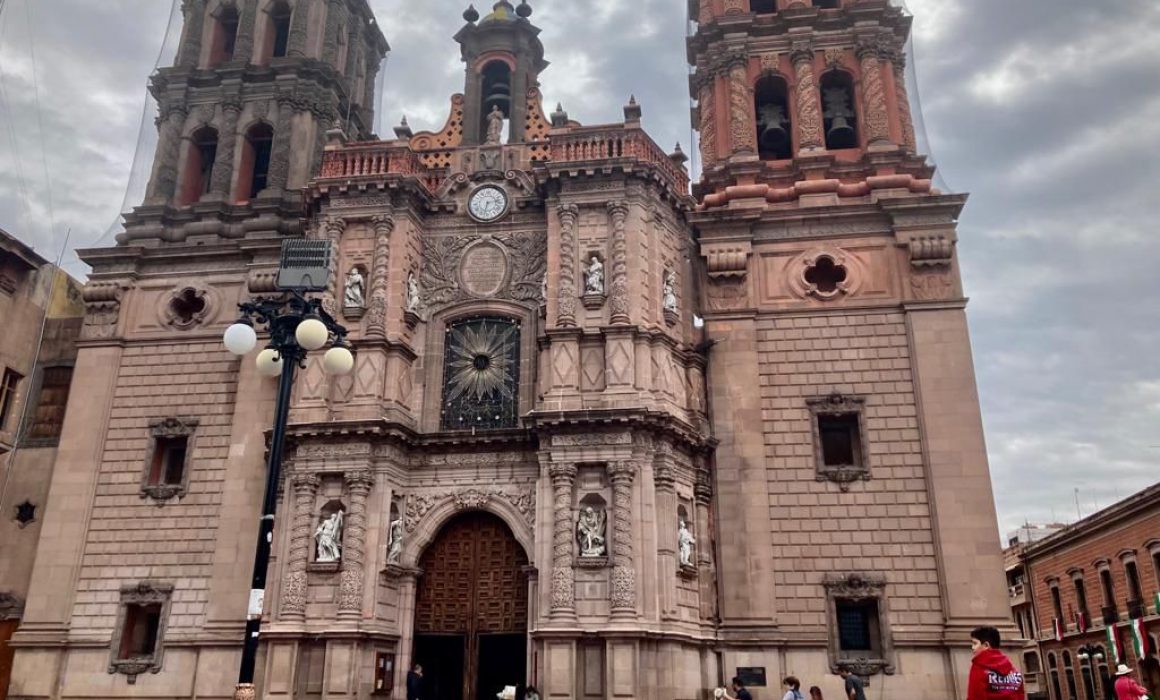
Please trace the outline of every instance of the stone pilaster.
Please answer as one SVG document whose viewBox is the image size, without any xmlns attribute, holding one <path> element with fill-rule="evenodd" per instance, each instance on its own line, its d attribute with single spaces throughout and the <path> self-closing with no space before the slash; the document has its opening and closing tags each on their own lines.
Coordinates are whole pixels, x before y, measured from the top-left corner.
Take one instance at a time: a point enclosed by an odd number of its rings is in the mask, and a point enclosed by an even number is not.
<svg viewBox="0 0 1160 700">
<path fill-rule="evenodd" d="M 337 61 L 338 57 L 338 36 L 342 17 L 345 13 L 345 3 L 341 0 L 327 0 L 327 8 L 323 47 L 321 59 L 338 69 Z"/>
<path fill-rule="evenodd" d="M 389 295 L 389 267 L 390 237 L 396 223 L 390 214 L 383 214 L 374 217 L 371 222 L 375 233 L 375 242 L 373 264 L 370 283 L 370 302 L 367 317 L 367 338 L 386 339 L 386 324 Z"/>
<path fill-rule="evenodd" d="M 258 0 L 242 0 L 238 3 L 240 12 L 238 32 L 235 42 L 234 60 L 248 64 L 253 62 L 254 54 L 254 43 Z"/>
<path fill-rule="evenodd" d="M 290 28 L 288 38 L 287 55 L 291 57 L 304 57 L 307 39 L 310 3 L 308 0 L 297 0 L 293 9 Z"/>
<path fill-rule="evenodd" d="M 612 618 L 636 618 L 636 575 L 633 552 L 632 527 L 632 505 L 633 483 L 637 469 L 636 462 L 629 460 L 610 463 L 609 470 L 613 493 L 613 564 L 611 588 Z"/>
<path fill-rule="evenodd" d="M 199 62 L 202 46 L 202 39 L 206 14 L 206 0 L 183 0 L 181 8 L 184 20 L 184 30 L 182 34 L 176 65 L 185 68 L 196 68 Z"/>
<path fill-rule="evenodd" d="M 906 83 L 905 74 L 905 55 L 899 52 L 893 52 L 889 59 L 894 80 L 895 96 L 899 118 L 899 128 L 902 141 L 908 153 L 917 153 L 916 136 Z"/>
<path fill-rule="evenodd" d="M 613 325 L 627 325 L 630 321 L 628 295 L 626 225 L 628 207 L 626 203 L 620 200 L 608 202 L 607 207 L 612 223 L 612 261 L 610 302 L 611 316 L 610 320 Z"/>
<path fill-rule="evenodd" d="M 349 99 L 354 102 L 357 92 L 355 88 L 357 78 L 357 70 L 358 62 L 361 51 L 361 20 L 356 16 L 351 18 L 348 26 L 346 63 L 344 76 L 348 86 Z"/>
<path fill-rule="evenodd" d="M 699 144 L 703 169 L 715 164 L 717 157 L 717 130 L 715 96 L 716 77 L 711 73 L 703 77 L 698 94 L 698 111 L 699 121 L 698 128 L 700 140 Z"/>
<path fill-rule="evenodd" d="M 675 531 L 677 520 L 678 501 L 675 486 L 675 477 L 671 466 L 659 460 L 654 467 L 654 482 L 656 495 L 657 548 L 659 581 L 658 585 L 661 597 L 661 614 L 667 616 L 676 613 L 675 587 L 676 583 L 676 566 Z"/>
<path fill-rule="evenodd" d="M 748 57 L 742 53 L 731 58 L 728 68 L 730 132 L 731 154 L 756 154 L 757 150 L 756 138 L 755 113 L 752 87 L 749 82 L 747 61 Z"/>
<path fill-rule="evenodd" d="M 575 325 L 575 313 L 577 294 L 575 283 L 576 264 L 575 259 L 575 229 L 578 219 L 579 211 L 577 206 L 573 204 L 559 205 L 557 211 L 561 229 L 560 244 L 560 262 L 557 305 L 556 326 L 569 327 Z"/>
<path fill-rule="evenodd" d="M 228 198 L 230 194 L 230 186 L 234 170 L 236 135 L 238 127 L 238 121 L 242 106 L 241 100 L 236 96 L 231 96 L 223 100 L 222 106 L 223 112 L 223 121 L 222 128 L 219 134 L 217 152 L 211 178 L 211 192 L 219 197 Z"/>
<path fill-rule="evenodd" d="M 884 85 L 882 78 L 877 43 L 860 43 L 855 51 L 860 64 L 863 98 L 863 122 L 865 126 L 868 145 L 891 144 L 889 122 Z"/>
<path fill-rule="evenodd" d="M 573 486 L 577 471 L 575 465 L 570 463 L 552 462 L 549 467 L 549 474 L 552 482 L 554 515 L 553 528 L 553 562 L 551 603 L 549 617 L 553 619 L 575 619 L 575 604 L 572 533 L 572 502 Z"/>
<path fill-rule="evenodd" d="M 291 476 L 291 484 L 294 492 L 295 500 L 288 557 L 285 572 L 282 593 L 281 618 L 304 620 L 306 602 L 307 578 L 306 571 L 311 541 L 315 500 L 320 481 L 316 474 L 298 472 Z"/>
<path fill-rule="evenodd" d="M 346 226 L 345 220 L 340 218 L 327 219 L 322 225 L 321 233 L 324 240 L 329 241 L 331 250 L 328 273 L 328 285 L 322 296 L 322 307 L 333 316 L 338 317 L 339 277 L 338 269 L 340 253 L 340 242 Z"/>
<path fill-rule="evenodd" d="M 289 162 L 291 146 L 291 119 L 293 108 L 291 94 L 283 94 L 278 96 L 273 139 L 268 176 L 268 189 L 277 190 L 284 190 L 287 186 L 289 171 Z"/>
<path fill-rule="evenodd" d="M 344 524 L 342 558 L 342 568 L 338 598 L 338 618 L 357 619 L 361 617 L 365 574 L 364 569 L 366 542 L 367 500 L 374 483 L 373 474 L 367 468 L 347 472 L 345 476 L 346 485 L 349 496 L 349 504 Z"/>
<path fill-rule="evenodd" d="M 797 112 L 795 122 L 797 126 L 800 152 L 804 152 L 822 149 L 825 145 L 823 116 L 821 107 L 819 86 L 814 71 L 814 48 L 809 42 L 794 43 L 791 56 L 797 82 L 796 92 Z"/>
<path fill-rule="evenodd" d="M 165 116 L 159 121 L 159 136 L 155 166 L 155 171 L 151 179 L 152 187 L 146 198 L 147 201 L 168 201 L 175 195 L 177 180 L 177 167 L 182 133 L 188 112 L 181 106 L 172 106 L 162 110 Z"/>
</svg>

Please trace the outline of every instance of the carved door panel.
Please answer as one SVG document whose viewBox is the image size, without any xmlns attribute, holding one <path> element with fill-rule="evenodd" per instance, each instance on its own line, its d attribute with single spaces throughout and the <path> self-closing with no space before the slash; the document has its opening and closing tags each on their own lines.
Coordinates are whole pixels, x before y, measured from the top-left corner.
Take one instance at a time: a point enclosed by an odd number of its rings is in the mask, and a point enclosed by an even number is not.
<svg viewBox="0 0 1160 700">
<path fill-rule="evenodd" d="M 462 698 L 475 698 L 478 686 L 481 635 L 510 634 L 526 635 L 528 610 L 527 583 L 522 569 L 528 562 L 526 554 L 505 523 L 496 516 L 485 513 L 469 513 L 450 521 L 421 557 L 420 564 L 423 574 L 416 598 L 415 635 L 419 637 L 463 635 L 464 642 Z M 512 682 L 522 682 L 521 677 Z"/>
</svg>

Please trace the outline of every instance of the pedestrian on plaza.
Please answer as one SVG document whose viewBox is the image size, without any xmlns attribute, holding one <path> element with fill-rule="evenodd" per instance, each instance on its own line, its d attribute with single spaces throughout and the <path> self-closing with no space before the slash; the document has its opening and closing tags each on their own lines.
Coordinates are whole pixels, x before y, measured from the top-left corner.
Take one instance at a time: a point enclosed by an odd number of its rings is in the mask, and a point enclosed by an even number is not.
<svg viewBox="0 0 1160 700">
<path fill-rule="evenodd" d="M 1025 690 L 1023 674 L 1017 670 L 1006 655 L 1000 650 L 1001 642 L 1000 634 L 997 628 L 987 626 L 977 628 L 971 632 L 972 665 L 969 674 L 967 700 L 1025 700 Z"/>
<path fill-rule="evenodd" d="M 748 690 L 744 686 L 740 677 L 733 677 L 731 683 L 734 695 L 731 695 L 723 689 L 721 697 L 725 700 L 753 700 L 752 696 Z"/>
<path fill-rule="evenodd" d="M 408 672 L 406 680 L 406 700 L 422 700 L 423 672 L 422 666 L 418 663 L 414 663 L 412 670 Z"/>
<path fill-rule="evenodd" d="M 1147 698 L 1147 690 L 1138 684 L 1135 679 L 1131 677 L 1132 671 L 1127 665 L 1122 663 L 1117 666 L 1115 676 L 1117 677 L 1114 686 L 1116 696 L 1116 700 L 1138 700 Z"/>
<path fill-rule="evenodd" d="M 809 688 L 810 700 L 824 700 L 822 692 L 819 686 L 813 686 Z"/>
<path fill-rule="evenodd" d="M 858 675 L 854 674 L 847 668 L 840 668 L 839 674 L 845 682 L 845 691 L 848 700 L 867 700 L 864 688 L 864 683 Z"/>
<path fill-rule="evenodd" d="M 783 679 L 783 685 L 787 690 L 782 700 L 804 700 L 804 697 L 800 691 L 800 680 L 794 676 L 788 676 Z"/>
</svg>

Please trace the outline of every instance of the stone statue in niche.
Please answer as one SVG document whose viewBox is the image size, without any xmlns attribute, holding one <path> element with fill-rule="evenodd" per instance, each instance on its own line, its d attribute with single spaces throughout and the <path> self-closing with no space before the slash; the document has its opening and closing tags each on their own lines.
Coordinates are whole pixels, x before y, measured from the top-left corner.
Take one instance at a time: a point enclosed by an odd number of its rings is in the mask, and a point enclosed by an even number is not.
<svg viewBox="0 0 1160 700">
<path fill-rule="evenodd" d="M 404 535 L 403 521 L 401 517 L 392 521 L 389 528 L 387 564 L 398 564 L 402 551 Z"/>
<path fill-rule="evenodd" d="M 343 516 L 342 511 L 335 511 L 318 526 L 315 535 L 317 549 L 316 556 L 316 561 L 321 563 L 336 562 L 341 558 L 341 544 L 343 524 Z"/>
<path fill-rule="evenodd" d="M 418 313 L 422 304 L 421 295 L 419 283 L 413 271 L 408 275 L 407 284 L 407 294 L 405 310 L 412 313 Z"/>
<path fill-rule="evenodd" d="M 606 555 L 606 540 L 605 535 L 606 515 L 603 510 L 598 511 L 591 506 L 587 506 L 581 513 L 577 527 L 577 537 L 580 543 L 580 557 L 601 557 Z"/>
<path fill-rule="evenodd" d="M 675 271 L 669 270 L 665 272 L 663 287 L 663 310 L 676 312 L 678 308 L 678 302 L 676 294 L 676 287 L 677 281 Z"/>
<path fill-rule="evenodd" d="M 505 118 L 503 113 L 497 105 L 493 105 L 493 109 L 487 116 L 487 131 L 485 145 L 500 145 L 501 141 Z"/>
<path fill-rule="evenodd" d="M 586 294 L 590 294 L 599 295 L 604 294 L 605 289 L 604 274 L 604 266 L 596 255 L 592 255 L 585 271 L 585 286 Z"/>
<path fill-rule="evenodd" d="M 344 306 L 348 308 L 363 308 L 365 305 L 365 279 L 360 268 L 356 266 L 351 268 L 346 277 L 344 296 Z"/>
<path fill-rule="evenodd" d="M 691 533 L 690 533 L 684 520 L 679 520 L 678 539 L 679 560 L 682 567 L 690 567 L 694 566 L 692 560 L 693 550 L 693 546 L 696 542 Z"/>
</svg>

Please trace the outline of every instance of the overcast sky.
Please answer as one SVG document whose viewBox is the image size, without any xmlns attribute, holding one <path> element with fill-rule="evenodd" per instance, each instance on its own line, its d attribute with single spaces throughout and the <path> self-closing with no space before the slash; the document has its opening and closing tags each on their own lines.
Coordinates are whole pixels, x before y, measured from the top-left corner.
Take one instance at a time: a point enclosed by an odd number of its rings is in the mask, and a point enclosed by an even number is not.
<svg viewBox="0 0 1160 700">
<path fill-rule="evenodd" d="M 930 153 L 950 189 L 972 193 L 958 235 L 1001 531 L 1029 521 L 1075 520 L 1077 498 L 1083 515 L 1157 481 L 1160 452 L 1160 307 L 1157 303 L 1160 230 L 1160 4 L 1152 0 L 908 0 L 915 19 L 914 57 Z M 47 258 L 55 259 L 70 228 L 70 248 L 96 245 L 118 217 L 129 181 L 146 94 L 143 88 L 164 40 L 171 7 L 164 0 L 0 0 L 0 227 L 30 242 Z M 550 107 L 561 100 L 572 117 L 586 123 L 618 121 L 630 92 L 643 104 L 645 126 L 665 149 L 678 140 L 690 153 L 684 0 L 531 0 L 551 65 L 541 78 Z M 385 75 L 385 134 L 404 112 L 415 130 L 442 126 L 451 94 L 462 89 L 462 66 L 453 40 L 467 0 L 370 0 L 393 48 Z M 86 270 L 68 253 L 64 265 L 78 275 Z M 149 168 L 148 159 L 139 159 L 138 175 Z"/>
</svg>

